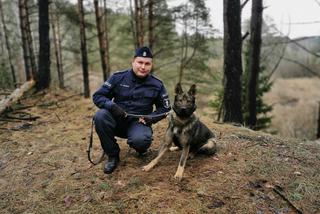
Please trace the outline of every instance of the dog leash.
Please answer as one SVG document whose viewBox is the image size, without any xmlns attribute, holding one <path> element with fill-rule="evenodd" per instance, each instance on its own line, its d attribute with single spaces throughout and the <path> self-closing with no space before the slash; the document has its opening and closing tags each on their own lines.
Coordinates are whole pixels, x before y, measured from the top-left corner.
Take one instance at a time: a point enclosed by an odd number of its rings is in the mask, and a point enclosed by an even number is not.
<svg viewBox="0 0 320 214">
<path fill-rule="evenodd" d="M 103 161 L 105 154 L 105 153 L 103 150 L 100 157 L 97 161 L 93 161 L 91 157 L 91 153 L 93 142 L 93 132 L 94 120 L 94 116 L 92 119 L 91 127 L 91 131 L 88 142 L 87 155 L 89 162 L 93 164 L 94 165 L 96 165 Z"/>
<path fill-rule="evenodd" d="M 96 165 L 100 163 L 104 160 L 105 156 L 105 152 L 103 150 L 102 152 L 99 159 L 96 161 L 93 160 L 91 156 L 91 152 L 93 144 L 93 134 L 94 120 L 94 116 L 92 119 L 90 135 L 89 136 L 88 142 L 87 155 L 88 159 L 91 164 Z M 138 118 L 142 118 L 140 117 L 146 118 L 150 118 L 150 119 L 168 115 L 172 112 L 170 110 L 169 112 L 153 115 L 142 115 L 126 113 L 126 117 L 131 116 L 129 117 Z"/>
<path fill-rule="evenodd" d="M 135 118 L 142 118 L 140 117 L 152 119 L 155 118 L 169 115 L 171 112 L 172 111 L 169 111 L 167 112 L 153 115 L 149 115 L 135 114 L 126 113 L 126 117 L 129 116 Z"/>
</svg>

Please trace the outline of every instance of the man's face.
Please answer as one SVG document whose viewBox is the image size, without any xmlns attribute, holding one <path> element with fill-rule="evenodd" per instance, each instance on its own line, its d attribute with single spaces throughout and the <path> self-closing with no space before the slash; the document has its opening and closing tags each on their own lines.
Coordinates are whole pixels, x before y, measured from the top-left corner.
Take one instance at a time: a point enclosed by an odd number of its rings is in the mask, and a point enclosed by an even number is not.
<svg viewBox="0 0 320 214">
<path fill-rule="evenodd" d="M 133 70 L 137 77 L 142 78 L 146 77 L 150 72 L 152 68 L 152 58 L 139 57 L 135 57 L 132 62 L 132 66 Z"/>
</svg>

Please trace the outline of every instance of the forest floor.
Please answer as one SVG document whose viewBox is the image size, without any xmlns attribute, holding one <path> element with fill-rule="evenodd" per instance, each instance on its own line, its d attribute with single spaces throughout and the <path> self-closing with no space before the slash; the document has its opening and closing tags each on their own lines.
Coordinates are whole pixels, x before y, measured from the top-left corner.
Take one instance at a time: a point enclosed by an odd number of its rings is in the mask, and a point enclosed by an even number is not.
<svg viewBox="0 0 320 214">
<path fill-rule="evenodd" d="M 39 117 L 32 120 L 0 118 L 0 213 L 7 213 L 320 213 L 320 146 L 317 142 L 285 138 L 230 125 L 216 123 L 203 115 L 199 118 L 217 134 L 219 148 L 216 155 L 209 157 L 199 156 L 187 161 L 183 180 L 179 182 L 173 179 L 179 161 L 180 151 L 168 152 L 160 163 L 151 172 L 143 172 L 141 168 L 156 156 L 158 148 L 162 141 L 167 124 L 166 119 L 154 126 L 154 141 L 149 155 L 143 158 L 138 157 L 126 144 L 125 140 L 119 138 L 121 163 L 113 174 L 105 175 L 102 170 L 103 164 L 93 166 L 88 162 L 86 151 L 92 116 L 97 110 L 90 99 L 84 99 L 79 95 L 74 95 L 69 92 L 55 90 L 26 95 L 8 116 L 19 117 Z M 94 152 L 99 151 L 99 140 L 94 135 Z"/>
</svg>

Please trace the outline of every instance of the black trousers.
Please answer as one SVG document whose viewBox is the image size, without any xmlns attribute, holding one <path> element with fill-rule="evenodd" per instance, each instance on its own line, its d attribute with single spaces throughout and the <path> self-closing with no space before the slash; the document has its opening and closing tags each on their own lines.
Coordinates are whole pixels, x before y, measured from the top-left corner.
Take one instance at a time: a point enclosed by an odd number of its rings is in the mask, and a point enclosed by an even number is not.
<svg viewBox="0 0 320 214">
<path fill-rule="evenodd" d="M 118 144 L 116 141 L 115 136 L 123 138 L 127 138 L 127 142 L 130 147 L 134 148 L 137 152 L 142 153 L 146 151 L 150 147 L 152 140 L 152 128 L 141 123 L 139 123 L 137 119 L 131 118 L 122 119 L 114 118 L 110 112 L 105 109 L 101 109 L 94 115 L 95 128 L 100 140 L 103 149 L 108 157 L 114 157 L 119 155 L 120 149 Z"/>
</svg>

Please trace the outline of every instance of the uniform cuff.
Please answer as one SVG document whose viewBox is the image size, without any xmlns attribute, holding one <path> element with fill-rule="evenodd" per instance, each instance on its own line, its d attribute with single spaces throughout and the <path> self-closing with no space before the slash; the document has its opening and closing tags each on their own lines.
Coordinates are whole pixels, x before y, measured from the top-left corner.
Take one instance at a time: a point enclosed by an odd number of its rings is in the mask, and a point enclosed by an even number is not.
<svg viewBox="0 0 320 214">
<path fill-rule="evenodd" d="M 104 107 L 108 110 L 110 110 L 113 103 L 112 101 L 106 101 L 104 105 Z"/>
</svg>

